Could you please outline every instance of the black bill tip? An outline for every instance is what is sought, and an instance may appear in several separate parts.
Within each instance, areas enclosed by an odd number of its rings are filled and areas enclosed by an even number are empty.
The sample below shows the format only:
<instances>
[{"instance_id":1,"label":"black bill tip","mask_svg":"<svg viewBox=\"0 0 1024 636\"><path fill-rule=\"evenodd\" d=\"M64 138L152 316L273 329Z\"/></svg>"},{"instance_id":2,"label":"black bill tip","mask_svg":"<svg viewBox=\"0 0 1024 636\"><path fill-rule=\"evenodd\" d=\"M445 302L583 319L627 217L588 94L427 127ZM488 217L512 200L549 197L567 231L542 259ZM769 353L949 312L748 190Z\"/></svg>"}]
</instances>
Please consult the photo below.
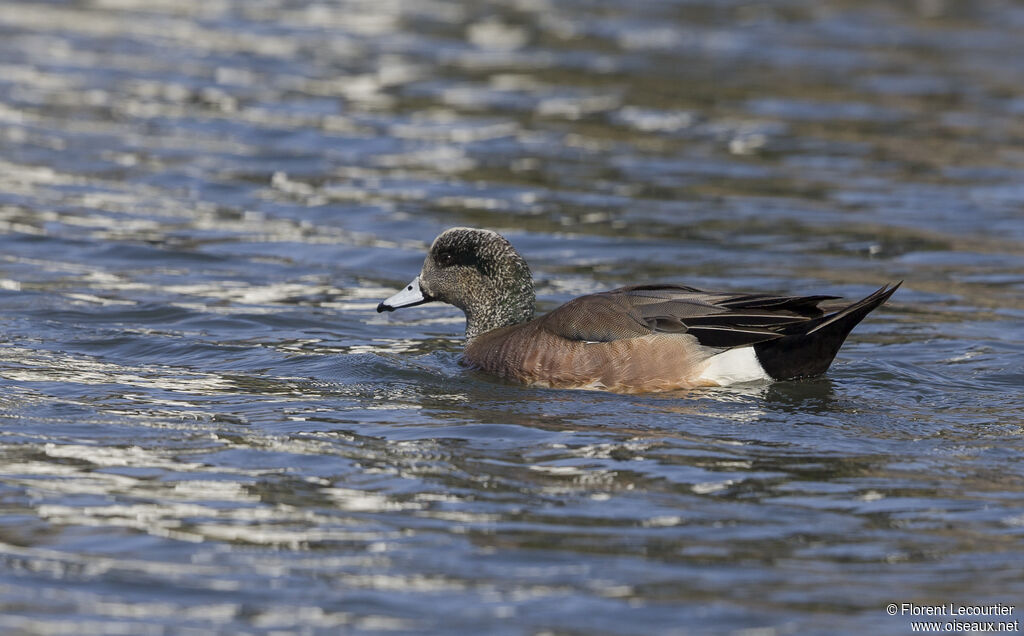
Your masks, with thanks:
<instances>
[{"instance_id":1,"label":"black bill tip","mask_svg":"<svg viewBox=\"0 0 1024 636\"><path fill-rule=\"evenodd\" d=\"M394 312L395 308L389 305L387 305L383 302L378 304L376 309L377 313L390 312Z\"/></svg>"}]
</instances>

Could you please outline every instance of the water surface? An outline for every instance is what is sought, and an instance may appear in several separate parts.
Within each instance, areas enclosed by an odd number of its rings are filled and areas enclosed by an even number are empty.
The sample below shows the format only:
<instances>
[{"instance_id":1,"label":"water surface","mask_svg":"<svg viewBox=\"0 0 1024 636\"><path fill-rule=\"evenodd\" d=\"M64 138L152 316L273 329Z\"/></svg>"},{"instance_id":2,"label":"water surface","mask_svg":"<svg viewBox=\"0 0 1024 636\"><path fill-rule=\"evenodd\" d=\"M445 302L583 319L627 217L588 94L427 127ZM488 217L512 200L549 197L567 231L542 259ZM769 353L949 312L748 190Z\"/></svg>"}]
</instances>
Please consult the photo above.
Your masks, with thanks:
<instances>
[{"instance_id":1,"label":"water surface","mask_svg":"<svg viewBox=\"0 0 1024 636\"><path fill-rule=\"evenodd\" d=\"M0 5L0 629L10 634L533 633L827 634L910 633L910 619L886 615L887 603L1020 603L1024 595L1024 393L1024 9L1012 2L548 2L101 1L25 1ZM452 225L484 226L504 233L531 262L542 310L584 293L636 282L675 282L710 288L863 296L887 281L907 280L900 292L855 331L827 376L817 380L643 396L525 388L459 367L463 319L453 308L430 306L379 316L373 308L417 273L431 238Z\"/></svg>"}]
</instances>

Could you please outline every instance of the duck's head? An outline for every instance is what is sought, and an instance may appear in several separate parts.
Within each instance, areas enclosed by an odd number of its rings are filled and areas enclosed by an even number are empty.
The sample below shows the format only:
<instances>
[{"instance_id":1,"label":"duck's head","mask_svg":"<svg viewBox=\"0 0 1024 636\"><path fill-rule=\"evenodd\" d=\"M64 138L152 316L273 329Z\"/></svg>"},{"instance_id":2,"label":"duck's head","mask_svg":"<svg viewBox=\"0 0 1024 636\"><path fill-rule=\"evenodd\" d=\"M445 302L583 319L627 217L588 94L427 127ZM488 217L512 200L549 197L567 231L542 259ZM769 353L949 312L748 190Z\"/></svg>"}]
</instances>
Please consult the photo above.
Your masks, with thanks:
<instances>
[{"instance_id":1,"label":"duck's head","mask_svg":"<svg viewBox=\"0 0 1024 636\"><path fill-rule=\"evenodd\" d=\"M447 230L438 236L431 246L419 275L402 290L379 304L376 311L381 312L437 301L448 303L462 309L467 318L466 337L471 338L494 329L527 321L533 317L535 297L531 272L524 259L504 237L490 230L456 227Z\"/></svg>"}]
</instances>

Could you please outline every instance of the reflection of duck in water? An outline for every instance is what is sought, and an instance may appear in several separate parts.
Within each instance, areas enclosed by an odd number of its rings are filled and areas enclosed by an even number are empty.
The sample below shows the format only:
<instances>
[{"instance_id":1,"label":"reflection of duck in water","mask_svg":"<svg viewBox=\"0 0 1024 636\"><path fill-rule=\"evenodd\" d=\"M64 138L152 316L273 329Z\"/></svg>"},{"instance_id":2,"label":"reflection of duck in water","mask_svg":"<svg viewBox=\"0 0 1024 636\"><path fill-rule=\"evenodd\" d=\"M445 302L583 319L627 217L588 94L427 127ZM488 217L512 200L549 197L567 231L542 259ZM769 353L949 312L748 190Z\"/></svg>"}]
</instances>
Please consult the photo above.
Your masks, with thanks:
<instances>
[{"instance_id":1,"label":"reflection of duck in water","mask_svg":"<svg viewBox=\"0 0 1024 636\"><path fill-rule=\"evenodd\" d=\"M468 365L521 382L543 386L637 392L720 385L758 380L785 380L819 375L827 370L847 335L865 316L888 299L900 285L885 286L858 302L824 311L818 304L835 296L783 296L705 291L678 285L637 285L579 297L540 317L533 319L535 298L531 269L507 240L493 231L454 227L442 233L432 244L419 276L404 289L378 305L378 313L440 300L464 310L467 321L464 360Z\"/></svg>"}]
</instances>

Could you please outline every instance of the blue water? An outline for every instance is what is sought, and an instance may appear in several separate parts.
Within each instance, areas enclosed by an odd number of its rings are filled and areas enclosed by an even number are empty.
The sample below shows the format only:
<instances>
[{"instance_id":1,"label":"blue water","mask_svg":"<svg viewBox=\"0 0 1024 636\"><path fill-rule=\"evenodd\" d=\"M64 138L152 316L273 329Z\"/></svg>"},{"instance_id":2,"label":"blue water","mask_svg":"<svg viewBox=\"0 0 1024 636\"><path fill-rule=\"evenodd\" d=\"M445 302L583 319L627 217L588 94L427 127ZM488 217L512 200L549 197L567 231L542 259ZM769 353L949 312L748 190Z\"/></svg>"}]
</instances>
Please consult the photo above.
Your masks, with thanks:
<instances>
[{"instance_id":1,"label":"blue water","mask_svg":"<svg viewBox=\"0 0 1024 636\"><path fill-rule=\"evenodd\" d=\"M911 634L911 617L886 613L887 603L1024 604L1024 127L1024 8L1012 2L601 2L260 2L106 0L92 3L25 1L0 4L0 630L7 634L295 634L453 632L471 634ZM463 321L457 309L432 305L381 316L373 308L416 274L432 237L456 224L503 232L528 259L542 310L580 294L638 282L673 282L720 289L863 296L888 281L906 280L899 292L854 332L827 376L809 381L637 396L520 387L459 366Z\"/></svg>"}]
</instances>

